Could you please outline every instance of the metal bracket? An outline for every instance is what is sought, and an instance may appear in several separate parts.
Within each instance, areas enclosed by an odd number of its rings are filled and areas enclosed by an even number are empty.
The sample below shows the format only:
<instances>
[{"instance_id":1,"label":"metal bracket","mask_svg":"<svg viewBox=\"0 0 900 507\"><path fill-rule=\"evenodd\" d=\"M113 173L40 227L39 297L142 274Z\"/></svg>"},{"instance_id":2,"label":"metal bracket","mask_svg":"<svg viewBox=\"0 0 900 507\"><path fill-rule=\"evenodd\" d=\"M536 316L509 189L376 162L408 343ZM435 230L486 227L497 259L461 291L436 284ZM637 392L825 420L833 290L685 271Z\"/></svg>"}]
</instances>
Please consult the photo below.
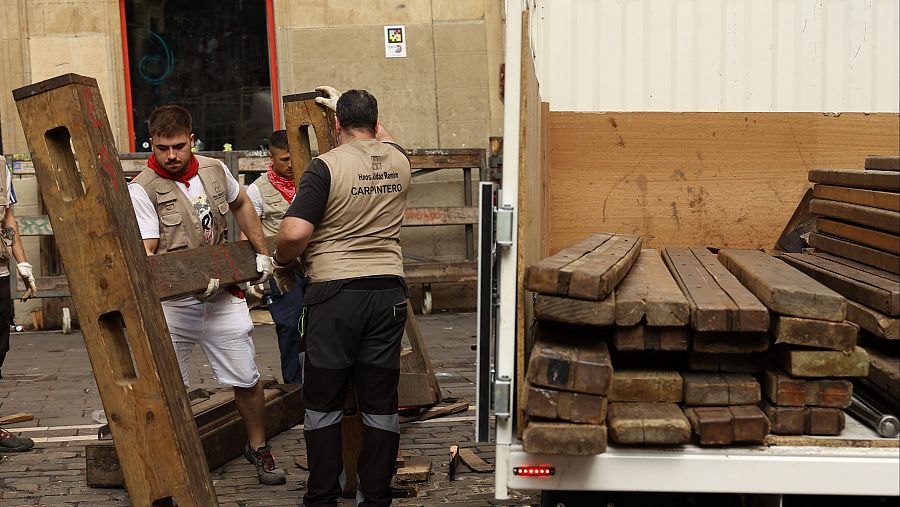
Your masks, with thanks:
<instances>
[{"instance_id":1,"label":"metal bracket","mask_svg":"<svg viewBox=\"0 0 900 507\"><path fill-rule=\"evenodd\" d=\"M494 390L493 394L494 412L497 419L504 419L510 417L511 413L510 406L511 380L509 377L504 375L494 382Z\"/></svg>"},{"instance_id":2,"label":"metal bracket","mask_svg":"<svg viewBox=\"0 0 900 507\"><path fill-rule=\"evenodd\" d=\"M513 227L515 215L515 209L510 205L506 204L496 210L497 218L496 243L502 247L508 247L512 246L514 241L513 234Z\"/></svg>"}]
</instances>

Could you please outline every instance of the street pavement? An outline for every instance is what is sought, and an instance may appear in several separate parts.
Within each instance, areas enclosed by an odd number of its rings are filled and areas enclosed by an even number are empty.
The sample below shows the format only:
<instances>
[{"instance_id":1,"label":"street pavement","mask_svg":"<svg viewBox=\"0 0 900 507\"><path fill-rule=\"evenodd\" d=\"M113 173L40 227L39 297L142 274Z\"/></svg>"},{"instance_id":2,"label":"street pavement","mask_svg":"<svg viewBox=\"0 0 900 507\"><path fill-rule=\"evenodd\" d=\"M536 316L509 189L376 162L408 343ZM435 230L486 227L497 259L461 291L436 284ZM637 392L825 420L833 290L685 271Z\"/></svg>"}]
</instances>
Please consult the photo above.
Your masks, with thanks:
<instances>
[{"instance_id":1,"label":"street pavement","mask_svg":"<svg viewBox=\"0 0 900 507\"><path fill-rule=\"evenodd\" d=\"M78 331L68 335L57 332L12 332L11 350L5 361L0 382L0 416L23 412L33 413L35 420L5 426L8 431L35 439L35 448L28 452L0 455L0 507L14 507L30 505L105 506L130 505L125 489L88 487L85 481L85 444L96 438L98 425L93 415L102 407L82 337ZM429 420L401 424L401 450L405 456L432 456L433 460L430 480L413 485L417 497L394 500L398 506L433 505L480 506L485 505L529 505L538 501L537 495L521 492L508 501L493 500L494 473L477 473L461 464L453 481L448 480L449 446L471 447L485 462L495 463L492 445L478 445L474 442L475 362L476 319L474 313L448 314L416 316L445 398L457 398L471 403L469 411ZM295 465L295 458L305 459L305 446L301 426L290 429L270 440L279 463L287 472L287 484L280 486L259 485L254 467L239 457L211 473L221 506L298 506L305 489L307 472ZM273 325L257 325L254 334L259 369L264 378L280 378L277 345ZM197 347L191 365L191 389L221 387L214 379L203 352Z\"/></svg>"}]
</instances>

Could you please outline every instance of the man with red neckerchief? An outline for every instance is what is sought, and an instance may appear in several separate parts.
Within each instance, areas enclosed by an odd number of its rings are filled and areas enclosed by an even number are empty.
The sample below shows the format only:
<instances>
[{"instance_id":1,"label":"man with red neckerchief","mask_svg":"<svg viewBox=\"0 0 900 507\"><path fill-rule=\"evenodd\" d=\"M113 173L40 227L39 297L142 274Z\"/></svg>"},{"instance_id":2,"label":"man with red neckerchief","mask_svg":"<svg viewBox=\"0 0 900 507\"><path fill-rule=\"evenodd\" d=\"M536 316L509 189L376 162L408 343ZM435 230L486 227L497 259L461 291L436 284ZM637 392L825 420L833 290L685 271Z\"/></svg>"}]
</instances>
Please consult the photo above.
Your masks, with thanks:
<instances>
[{"instance_id":1,"label":"man with red neckerchief","mask_svg":"<svg viewBox=\"0 0 900 507\"><path fill-rule=\"evenodd\" d=\"M246 191L260 217L264 231L267 236L276 235L287 210L295 195L295 186L286 131L278 130L270 136L268 144L269 153L272 163L267 172L248 186ZM276 327L283 382L290 384L303 384L302 370L303 356L301 350L299 324L303 305L304 284L301 273L295 273L295 284L287 293L280 290L274 280L270 279L271 298L267 300L267 307L271 314Z\"/></svg>"},{"instance_id":2,"label":"man with red neckerchief","mask_svg":"<svg viewBox=\"0 0 900 507\"><path fill-rule=\"evenodd\" d=\"M226 239L228 210L232 212L237 223L257 252L256 265L261 277L253 283L264 283L272 273L271 260L260 222L247 195L222 162L211 158L194 155L191 150L194 140L190 113L181 106L169 105L157 108L149 119L152 153L147 166L128 186L147 256L222 243ZM188 386L188 367L195 344L202 346L217 381L233 387L236 406L244 422L248 439L243 455L257 468L260 483L272 485L285 483L285 471L277 467L265 436L264 393L255 359L255 350L251 335L253 326L243 292L233 287L220 291L217 279L211 279L206 291L198 295L163 302L162 306L184 382Z\"/></svg>"}]
</instances>

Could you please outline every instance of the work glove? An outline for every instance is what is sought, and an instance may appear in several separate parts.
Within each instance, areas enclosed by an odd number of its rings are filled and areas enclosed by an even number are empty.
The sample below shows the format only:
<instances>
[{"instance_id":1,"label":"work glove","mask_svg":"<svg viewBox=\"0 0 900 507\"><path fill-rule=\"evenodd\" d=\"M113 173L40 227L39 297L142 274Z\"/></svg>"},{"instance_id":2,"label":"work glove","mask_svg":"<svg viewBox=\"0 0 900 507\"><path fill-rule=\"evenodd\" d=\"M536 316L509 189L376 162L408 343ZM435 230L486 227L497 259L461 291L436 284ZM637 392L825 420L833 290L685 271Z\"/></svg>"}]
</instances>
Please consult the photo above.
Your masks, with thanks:
<instances>
[{"instance_id":1,"label":"work glove","mask_svg":"<svg viewBox=\"0 0 900 507\"><path fill-rule=\"evenodd\" d=\"M295 277L295 267L297 267L296 259L292 259L289 263L283 264L277 262L273 255L272 262L274 269L273 276L275 280L276 286L281 293L284 294L290 291L294 287Z\"/></svg>"},{"instance_id":2,"label":"work glove","mask_svg":"<svg viewBox=\"0 0 900 507\"><path fill-rule=\"evenodd\" d=\"M259 278L251 282L253 285L262 284L268 280L272 275L273 271L272 258L268 255L257 253L256 256L256 269L260 276Z\"/></svg>"},{"instance_id":3,"label":"work glove","mask_svg":"<svg viewBox=\"0 0 900 507\"><path fill-rule=\"evenodd\" d=\"M248 282L246 289L249 293L258 299L262 300L264 297L264 286L262 283L258 284L253 284Z\"/></svg>"},{"instance_id":4,"label":"work glove","mask_svg":"<svg viewBox=\"0 0 900 507\"><path fill-rule=\"evenodd\" d=\"M17 264L17 270L20 277L24 283L27 289L20 300L24 302L37 295L36 279L33 275L33 268L31 264L27 262L21 262Z\"/></svg>"},{"instance_id":5,"label":"work glove","mask_svg":"<svg viewBox=\"0 0 900 507\"><path fill-rule=\"evenodd\" d=\"M341 97L341 93L334 88L329 86L321 86L314 89L326 93L329 97L316 97L315 102L336 112L337 101Z\"/></svg>"},{"instance_id":6,"label":"work glove","mask_svg":"<svg viewBox=\"0 0 900 507\"><path fill-rule=\"evenodd\" d=\"M210 280L207 288L204 292L196 294L192 297L200 301L205 301L216 295L218 293L220 281L218 278L210 278Z\"/></svg>"}]
</instances>

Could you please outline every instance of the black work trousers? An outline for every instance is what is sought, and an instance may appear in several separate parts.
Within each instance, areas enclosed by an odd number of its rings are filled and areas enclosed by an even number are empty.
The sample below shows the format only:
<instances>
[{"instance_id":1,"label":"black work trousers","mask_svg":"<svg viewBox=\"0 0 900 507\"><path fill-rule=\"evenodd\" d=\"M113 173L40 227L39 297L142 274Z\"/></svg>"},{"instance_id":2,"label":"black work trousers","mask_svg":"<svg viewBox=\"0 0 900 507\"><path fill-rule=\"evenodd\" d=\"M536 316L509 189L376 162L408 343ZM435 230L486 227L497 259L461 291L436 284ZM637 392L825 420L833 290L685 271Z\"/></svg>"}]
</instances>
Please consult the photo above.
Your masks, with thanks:
<instances>
[{"instance_id":1,"label":"black work trousers","mask_svg":"<svg viewBox=\"0 0 900 507\"><path fill-rule=\"evenodd\" d=\"M310 472L303 504L308 507L336 505L342 489L340 479L343 469L341 423L348 384L351 381L356 390L359 409L363 424L363 441L358 463L359 486L357 497L363 507L391 505L390 484L399 445L398 387L401 342L406 321L406 292L400 283L388 284L388 288L369 289L363 279L346 285L334 296L322 302L305 306L301 326L306 352L304 366L304 400L305 412L304 433Z\"/></svg>"}]
</instances>

